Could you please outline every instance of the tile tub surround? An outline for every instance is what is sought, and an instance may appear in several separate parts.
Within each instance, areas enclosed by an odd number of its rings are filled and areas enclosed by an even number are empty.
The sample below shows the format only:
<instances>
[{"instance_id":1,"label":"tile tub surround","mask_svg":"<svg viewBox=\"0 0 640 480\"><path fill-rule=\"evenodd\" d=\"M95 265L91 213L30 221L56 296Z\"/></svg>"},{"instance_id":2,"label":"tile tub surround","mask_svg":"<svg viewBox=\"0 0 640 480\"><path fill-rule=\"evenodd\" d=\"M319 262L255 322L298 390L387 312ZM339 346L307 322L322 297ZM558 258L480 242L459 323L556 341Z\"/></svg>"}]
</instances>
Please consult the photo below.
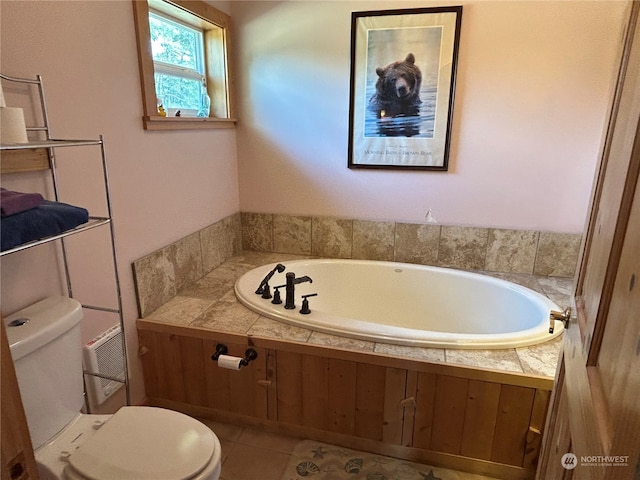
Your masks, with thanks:
<instances>
[{"instance_id":1,"label":"tile tub surround","mask_svg":"<svg viewBox=\"0 0 640 480\"><path fill-rule=\"evenodd\" d=\"M498 273L521 274L555 277L573 277L582 235L546 232L424 224L415 224L342 219L338 218L263 214L259 213L236 213L139 259L132 264L140 317L145 317L173 298L181 291L242 250L333 258L391 261Z\"/></svg>"},{"instance_id":2,"label":"tile tub surround","mask_svg":"<svg viewBox=\"0 0 640 480\"><path fill-rule=\"evenodd\" d=\"M465 270L481 270L506 273L519 273L558 277L573 277L577 262L581 240L581 234L429 224L416 224L343 219L330 217L297 216L242 212L241 216L243 249L250 250L320 256L325 257L394 261L455 268Z\"/></svg>"},{"instance_id":3,"label":"tile tub surround","mask_svg":"<svg viewBox=\"0 0 640 480\"><path fill-rule=\"evenodd\" d=\"M496 350L466 350L411 347L359 340L326 334L272 320L250 310L238 302L233 289L236 279L244 273L260 265L310 257L290 254L248 251L242 251L222 264L145 316L145 320L167 324L211 330L218 332L267 338L317 345L329 346L336 349L358 351L431 362L468 366L517 373L554 378L561 338L535 346ZM546 295L561 306L569 305L572 280L563 278L542 277L525 274L503 274L492 274L524 285Z\"/></svg>"},{"instance_id":4,"label":"tile tub surround","mask_svg":"<svg viewBox=\"0 0 640 480\"><path fill-rule=\"evenodd\" d=\"M177 293L194 284L212 270L220 265L241 250L241 237L240 214L236 213L223 219L133 262L132 266L140 317L144 317L176 296Z\"/></svg>"}]
</instances>

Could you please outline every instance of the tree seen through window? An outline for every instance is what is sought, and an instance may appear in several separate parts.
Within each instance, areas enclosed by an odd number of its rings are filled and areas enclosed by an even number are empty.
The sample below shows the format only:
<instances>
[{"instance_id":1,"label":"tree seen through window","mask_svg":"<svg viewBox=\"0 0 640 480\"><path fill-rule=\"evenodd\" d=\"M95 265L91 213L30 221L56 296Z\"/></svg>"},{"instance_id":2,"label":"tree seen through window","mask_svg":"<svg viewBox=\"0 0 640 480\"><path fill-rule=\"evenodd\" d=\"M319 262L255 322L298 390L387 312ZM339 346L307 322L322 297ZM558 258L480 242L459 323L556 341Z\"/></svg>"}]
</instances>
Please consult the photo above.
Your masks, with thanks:
<instances>
[{"instance_id":1,"label":"tree seen through window","mask_svg":"<svg viewBox=\"0 0 640 480\"><path fill-rule=\"evenodd\" d=\"M202 32L157 14L150 12L149 19L152 53L154 63L156 91L158 102L167 110L171 109L180 110L182 115L191 116L201 116L205 117L209 115L209 98L206 92L206 80L204 68L203 40Z\"/></svg>"}]
</instances>

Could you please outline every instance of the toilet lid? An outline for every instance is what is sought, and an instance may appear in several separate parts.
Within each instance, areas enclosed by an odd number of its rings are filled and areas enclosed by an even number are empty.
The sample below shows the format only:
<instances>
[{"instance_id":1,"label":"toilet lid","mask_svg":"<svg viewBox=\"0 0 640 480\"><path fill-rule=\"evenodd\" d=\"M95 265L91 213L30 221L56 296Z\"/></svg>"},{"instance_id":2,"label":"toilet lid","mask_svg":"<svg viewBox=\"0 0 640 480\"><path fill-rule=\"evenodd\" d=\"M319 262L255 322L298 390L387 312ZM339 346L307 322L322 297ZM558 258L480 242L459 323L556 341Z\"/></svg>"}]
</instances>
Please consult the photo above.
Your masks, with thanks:
<instances>
[{"instance_id":1,"label":"toilet lid","mask_svg":"<svg viewBox=\"0 0 640 480\"><path fill-rule=\"evenodd\" d=\"M115 414L89 439L69 456L69 464L80 474L86 478L98 480L118 480L127 479L150 480L165 479L186 480L192 478L205 468L213 456L215 447L215 437L212 431L202 423L181 413L165 409L149 407L123 407Z\"/></svg>"}]
</instances>

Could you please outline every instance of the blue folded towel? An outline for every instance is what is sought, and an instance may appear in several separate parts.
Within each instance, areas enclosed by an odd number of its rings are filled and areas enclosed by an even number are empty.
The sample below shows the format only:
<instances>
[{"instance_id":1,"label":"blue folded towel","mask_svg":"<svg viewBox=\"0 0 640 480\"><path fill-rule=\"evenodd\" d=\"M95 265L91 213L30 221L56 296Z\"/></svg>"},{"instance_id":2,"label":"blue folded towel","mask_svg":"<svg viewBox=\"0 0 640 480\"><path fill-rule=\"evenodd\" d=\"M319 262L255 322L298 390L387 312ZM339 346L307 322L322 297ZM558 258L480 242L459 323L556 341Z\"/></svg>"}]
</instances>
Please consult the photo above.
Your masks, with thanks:
<instances>
[{"instance_id":1,"label":"blue folded towel","mask_svg":"<svg viewBox=\"0 0 640 480\"><path fill-rule=\"evenodd\" d=\"M44 200L42 196L38 193L26 193L11 191L4 188L0 188L0 215L3 217L15 214L39 206Z\"/></svg>"},{"instance_id":2,"label":"blue folded towel","mask_svg":"<svg viewBox=\"0 0 640 480\"><path fill-rule=\"evenodd\" d=\"M41 205L19 213L1 218L0 230L1 244L0 250L4 251L29 242L55 235L74 228L88 221L89 215L86 209L58 202L43 200Z\"/></svg>"}]
</instances>

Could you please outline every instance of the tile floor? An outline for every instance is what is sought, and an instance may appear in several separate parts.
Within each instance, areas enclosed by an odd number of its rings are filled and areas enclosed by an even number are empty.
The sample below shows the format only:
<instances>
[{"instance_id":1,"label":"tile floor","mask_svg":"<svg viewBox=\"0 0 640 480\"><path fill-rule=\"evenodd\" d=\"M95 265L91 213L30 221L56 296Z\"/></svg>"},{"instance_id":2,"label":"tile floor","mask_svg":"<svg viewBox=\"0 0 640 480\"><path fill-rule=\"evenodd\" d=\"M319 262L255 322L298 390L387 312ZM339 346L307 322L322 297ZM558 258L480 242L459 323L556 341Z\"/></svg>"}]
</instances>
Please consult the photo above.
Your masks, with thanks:
<instances>
[{"instance_id":1,"label":"tile floor","mask_svg":"<svg viewBox=\"0 0 640 480\"><path fill-rule=\"evenodd\" d=\"M272 433L249 427L242 427L205 419L200 420L207 425L215 432L221 443L222 449L222 467L221 480L280 480L288 463L294 448L303 439ZM463 479L468 478L461 471L458 478ZM479 478L474 475L468 475L469 478Z\"/></svg>"},{"instance_id":2,"label":"tile floor","mask_svg":"<svg viewBox=\"0 0 640 480\"><path fill-rule=\"evenodd\" d=\"M292 451L301 439L270 433L253 428L237 426L204 419L200 419L213 430L221 442L222 450L222 469L221 480L280 480L288 463Z\"/></svg>"}]
</instances>

